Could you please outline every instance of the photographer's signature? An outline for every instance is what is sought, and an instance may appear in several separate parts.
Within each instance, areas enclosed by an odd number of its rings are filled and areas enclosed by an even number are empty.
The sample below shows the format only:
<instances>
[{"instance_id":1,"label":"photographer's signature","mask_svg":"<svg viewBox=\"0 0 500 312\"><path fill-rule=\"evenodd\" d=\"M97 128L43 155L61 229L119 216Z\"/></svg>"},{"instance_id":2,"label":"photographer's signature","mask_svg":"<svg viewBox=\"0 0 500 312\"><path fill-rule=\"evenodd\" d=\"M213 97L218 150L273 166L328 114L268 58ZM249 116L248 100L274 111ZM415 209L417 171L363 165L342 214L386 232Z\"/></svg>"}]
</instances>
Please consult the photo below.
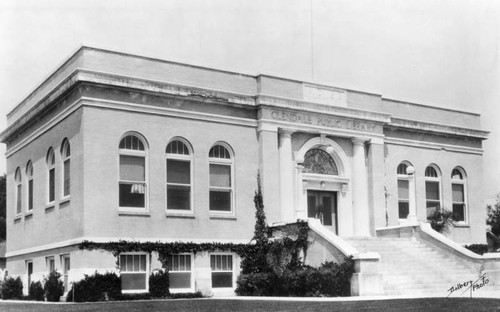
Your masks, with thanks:
<instances>
[{"instance_id":1,"label":"photographer's signature","mask_svg":"<svg viewBox=\"0 0 500 312\"><path fill-rule=\"evenodd\" d=\"M469 290L471 291L471 297L473 292L480 289L485 286L489 283L489 281L486 277L486 273L484 273L475 281L470 280L460 283L458 283L447 290L449 293L447 297L448 297L453 293L460 290L463 290L461 294L462 295Z\"/></svg>"}]
</instances>

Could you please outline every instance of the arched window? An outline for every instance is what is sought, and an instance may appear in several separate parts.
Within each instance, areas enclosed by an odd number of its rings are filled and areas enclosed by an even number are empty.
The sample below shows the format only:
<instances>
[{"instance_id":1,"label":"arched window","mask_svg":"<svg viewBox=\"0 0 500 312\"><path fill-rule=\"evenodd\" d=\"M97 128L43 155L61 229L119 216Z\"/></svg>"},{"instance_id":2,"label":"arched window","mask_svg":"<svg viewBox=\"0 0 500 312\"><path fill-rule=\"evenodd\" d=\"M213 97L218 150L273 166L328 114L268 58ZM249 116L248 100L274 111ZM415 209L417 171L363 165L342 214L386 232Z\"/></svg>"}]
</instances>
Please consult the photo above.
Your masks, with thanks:
<instances>
[{"instance_id":1,"label":"arched window","mask_svg":"<svg viewBox=\"0 0 500 312\"><path fill-rule=\"evenodd\" d=\"M406 219L409 213L409 176L407 172L407 168L411 165L407 162L403 162L398 165L397 170L397 176L398 198L398 209L399 219Z\"/></svg>"},{"instance_id":2,"label":"arched window","mask_svg":"<svg viewBox=\"0 0 500 312\"><path fill-rule=\"evenodd\" d=\"M61 152L62 168L63 166L62 173L62 191L63 197L66 197L70 195L70 145L68 140L64 138L61 148Z\"/></svg>"},{"instance_id":3,"label":"arched window","mask_svg":"<svg viewBox=\"0 0 500 312\"><path fill-rule=\"evenodd\" d=\"M27 185L27 203L28 205L27 210L30 211L33 209L33 169L32 162L28 161L26 168L26 174L28 182Z\"/></svg>"},{"instance_id":4,"label":"arched window","mask_svg":"<svg viewBox=\"0 0 500 312\"><path fill-rule=\"evenodd\" d=\"M55 155L53 150L51 146L49 149L47 153L46 160L48 173L47 177L48 185L47 193L48 203L50 203L54 202L55 198Z\"/></svg>"},{"instance_id":5,"label":"arched window","mask_svg":"<svg viewBox=\"0 0 500 312\"><path fill-rule=\"evenodd\" d=\"M454 214L459 222L467 222L467 217L466 204L467 200L466 179L466 175L464 170L459 167L455 167L452 171L451 175L452 189L452 210Z\"/></svg>"},{"instance_id":6,"label":"arched window","mask_svg":"<svg viewBox=\"0 0 500 312\"><path fill-rule=\"evenodd\" d=\"M211 148L209 152L210 191L210 211L228 213L232 212L233 193L233 184L232 180L233 170L233 158L230 151L229 146L222 143L218 143Z\"/></svg>"},{"instance_id":7,"label":"arched window","mask_svg":"<svg viewBox=\"0 0 500 312\"><path fill-rule=\"evenodd\" d=\"M436 210L441 210L441 175L438 167L434 165L429 165L425 171L425 180L426 198L426 202L427 218Z\"/></svg>"},{"instance_id":8,"label":"arched window","mask_svg":"<svg viewBox=\"0 0 500 312\"><path fill-rule=\"evenodd\" d=\"M321 149L315 148L307 151L304 157L304 167L302 171L304 173L329 174L327 175L338 175L338 171L337 166L333 158L325 151Z\"/></svg>"},{"instance_id":9,"label":"arched window","mask_svg":"<svg viewBox=\"0 0 500 312\"><path fill-rule=\"evenodd\" d=\"M16 193L16 214L21 214L22 212L22 180L21 169L18 167L15 172Z\"/></svg>"},{"instance_id":10,"label":"arched window","mask_svg":"<svg viewBox=\"0 0 500 312\"><path fill-rule=\"evenodd\" d=\"M128 208L134 209L141 208L146 209L146 200L147 188L146 175L147 153L145 141L143 138L136 134L128 134L122 138L119 144L119 207L127 209Z\"/></svg>"},{"instance_id":11,"label":"arched window","mask_svg":"<svg viewBox=\"0 0 500 312\"><path fill-rule=\"evenodd\" d=\"M192 150L186 140L178 138L171 141L166 148L166 177L167 199L167 210L171 211L180 210L184 212L193 210L191 208L191 183L192 179L191 175L192 171Z\"/></svg>"}]
</instances>

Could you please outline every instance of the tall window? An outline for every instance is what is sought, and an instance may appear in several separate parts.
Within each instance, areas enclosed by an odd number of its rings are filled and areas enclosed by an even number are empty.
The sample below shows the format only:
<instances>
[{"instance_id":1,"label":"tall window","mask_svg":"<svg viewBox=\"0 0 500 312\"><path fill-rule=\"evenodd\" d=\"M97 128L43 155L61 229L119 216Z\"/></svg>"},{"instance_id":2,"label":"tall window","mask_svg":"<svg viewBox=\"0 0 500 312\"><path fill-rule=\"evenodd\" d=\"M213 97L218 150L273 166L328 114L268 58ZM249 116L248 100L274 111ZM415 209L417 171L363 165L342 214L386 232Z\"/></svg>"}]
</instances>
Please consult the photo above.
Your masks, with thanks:
<instances>
[{"instance_id":1,"label":"tall window","mask_svg":"<svg viewBox=\"0 0 500 312\"><path fill-rule=\"evenodd\" d=\"M210 211L217 212L232 212L233 185L232 180L232 166L233 164L232 157L227 147L221 144L217 144L212 147L209 152L210 190Z\"/></svg>"},{"instance_id":2,"label":"tall window","mask_svg":"<svg viewBox=\"0 0 500 312\"><path fill-rule=\"evenodd\" d=\"M15 172L16 193L16 214L21 214L22 210L22 180L21 171L19 167L18 167Z\"/></svg>"},{"instance_id":3,"label":"tall window","mask_svg":"<svg viewBox=\"0 0 500 312\"><path fill-rule=\"evenodd\" d=\"M397 176L398 198L398 209L399 219L404 219L408 217L409 211L409 177L407 173L408 163L403 162L398 165L397 170Z\"/></svg>"},{"instance_id":4,"label":"tall window","mask_svg":"<svg viewBox=\"0 0 500 312\"><path fill-rule=\"evenodd\" d=\"M222 254L216 254L210 256L212 276L212 288L225 288L233 286L233 259L232 255Z\"/></svg>"},{"instance_id":5,"label":"tall window","mask_svg":"<svg viewBox=\"0 0 500 312\"><path fill-rule=\"evenodd\" d=\"M426 168L425 173L425 178L426 200L426 204L427 218L436 210L440 210L441 206L441 198L440 191L441 187L440 183L441 179L440 175L439 170L435 165L431 165Z\"/></svg>"},{"instance_id":6,"label":"tall window","mask_svg":"<svg viewBox=\"0 0 500 312\"><path fill-rule=\"evenodd\" d=\"M61 147L62 171L62 182L63 190L62 188L63 197L66 197L70 195L70 145L68 140L64 138L64 140Z\"/></svg>"},{"instance_id":7,"label":"tall window","mask_svg":"<svg viewBox=\"0 0 500 312\"><path fill-rule=\"evenodd\" d=\"M169 256L168 260L169 280L169 285L170 289L186 289L191 288L191 271L192 273L191 264L191 254L176 254Z\"/></svg>"},{"instance_id":8,"label":"tall window","mask_svg":"<svg viewBox=\"0 0 500 312\"><path fill-rule=\"evenodd\" d=\"M191 173L192 153L187 142L183 140L177 139L169 143L166 148L166 158L167 204L167 210L174 210L191 211Z\"/></svg>"},{"instance_id":9,"label":"tall window","mask_svg":"<svg viewBox=\"0 0 500 312\"><path fill-rule=\"evenodd\" d=\"M46 263L47 269L50 273L51 272L55 271L55 260L54 256L49 256L51 257L46 257Z\"/></svg>"},{"instance_id":10,"label":"tall window","mask_svg":"<svg viewBox=\"0 0 500 312\"><path fill-rule=\"evenodd\" d=\"M119 263L120 267L120 274L122 286L122 290L130 292L137 291L145 291L147 288L147 259L146 254L136 253L128 253L124 254L121 254Z\"/></svg>"},{"instance_id":11,"label":"tall window","mask_svg":"<svg viewBox=\"0 0 500 312\"><path fill-rule=\"evenodd\" d=\"M48 179L48 194L47 192L48 198L48 203L50 203L54 202L55 198L55 156L54 152L52 148L49 148L46 159L47 164L48 176L47 181Z\"/></svg>"},{"instance_id":12,"label":"tall window","mask_svg":"<svg viewBox=\"0 0 500 312\"><path fill-rule=\"evenodd\" d=\"M147 153L144 141L136 135L127 135L120 141L119 148L119 160L120 164L119 173L119 206L122 208L146 208L146 197L145 195L147 191L146 174L146 161Z\"/></svg>"},{"instance_id":13,"label":"tall window","mask_svg":"<svg viewBox=\"0 0 500 312\"><path fill-rule=\"evenodd\" d=\"M68 254L61 256L61 262L63 270L63 278L64 292L68 292L70 284L69 283L69 272L71 268L70 259L70 255Z\"/></svg>"},{"instance_id":14,"label":"tall window","mask_svg":"<svg viewBox=\"0 0 500 312\"><path fill-rule=\"evenodd\" d=\"M33 169L32 162L28 161L26 168L26 174L28 182L27 185L27 210L30 211L33 209Z\"/></svg>"},{"instance_id":15,"label":"tall window","mask_svg":"<svg viewBox=\"0 0 500 312\"><path fill-rule=\"evenodd\" d=\"M457 167L452 170L451 178L452 184L452 210L456 217L457 217L457 221L467 222L466 203L466 180L465 171L461 168Z\"/></svg>"}]
</instances>

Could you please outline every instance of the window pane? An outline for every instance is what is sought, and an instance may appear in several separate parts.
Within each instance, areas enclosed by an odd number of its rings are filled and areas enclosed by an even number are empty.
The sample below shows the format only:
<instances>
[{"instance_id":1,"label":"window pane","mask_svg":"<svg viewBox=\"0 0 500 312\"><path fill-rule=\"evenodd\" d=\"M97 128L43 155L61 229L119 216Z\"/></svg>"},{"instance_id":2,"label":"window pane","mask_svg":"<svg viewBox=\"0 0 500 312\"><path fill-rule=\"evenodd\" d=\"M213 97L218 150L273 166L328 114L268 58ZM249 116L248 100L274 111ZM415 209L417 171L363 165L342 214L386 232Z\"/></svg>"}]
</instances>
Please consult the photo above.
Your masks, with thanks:
<instances>
[{"instance_id":1,"label":"window pane","mask_svg":"<svg viewBox=\"0 0 500 312\"><path fill-rule=\"evenodd\" d=\"M169 277L170 287L171 289L180 288L190 288L191 286L191 273L174 273L170 272Z\"/></svg>"},{"instance_id":2,"label":"window pane","mask_svg":"<svg viewBox=\"0 0 500 312\"><path fill-rule=\"evenodd\" d=\"M33 208L33 180L29 180L28 183L28 210L32 210Z\"/></svg>"},{"instance_id":3,"label":"window pane","mask_svg":"<svg viewBox=\"0 0 500 312\"><path fill-rule=\"evenodd\" d=\"M63 196L66 196L70 194L70 160L68 159L69 160L64 161L64 181Z\"/></svg>"},{"instance_id":4,"label":"window pane","mask_svg":"<svg viewBox=\"0 0 500 312\"><path fill-rule=\"evenodd\" d=\"M212 275L212 287L214 288L227 287L232 287L232 272L213 272Z\"/></svg>"},{"instance_id":5,"label":"window pane","mask_svg":"<svg viewBox=\"0 0 500 312\"><path fill-rule=\"evenodd\" d=\"M146 275L145 273L135 274L122 273L121 276L122 286L122 290L142 290L146 289Z\"/></svg>"},{"instance_id":6,"label":"window pane","mask_svg":"<svg viewBox=\"0 0 500 312\"><path fill-rule=\"evenodd\" d=\"M229 191L217 191L211 190L210 193L210 210L221 211L231 211L231 192Z\"/></svg>"},{"instance_id":7,"label":"window pane","mask_svg":"<svg viewBox=\"0 0 500 312\"><path fill-rule=\"evenodd\" d=\"M407 180L398 180L398 198L401 199L408 199L409 197L409 181Z\"/></svg>"},{"instance_id":8,"label":"window pane","mask_svg":"<svg viewBox=\"0 0 500 312\"><path fill-rule=\"evenodd\" d=\"M210 164L210 186L219 187L230 187L231 185L231 181L230 177L231 171L231 167L227 165L222 165Z\"/></svg>"},{"instance_id":9,"label":"window pane","mask_svg":"<svg viewBox=\"0 0 500 312\"><path fill-rule=\"evenodd\" d=\"M465 205L463 204L453 204L453 212L457 218L457 221L465 221Z\"/></svg>"},{"instance_id":10,"label":"window pane","mask_svg":"<svg viewBox=\"0 0 500 312\"><path fill-rule=\"evenodd\" d=\"M464 186L461 184L452 184L452 201L455 202L463 203L464 201Z\"/></svg>"},{"instance_id":11,"label":"window pane","mask_svg":"<svg viewBox=\"0 0 500 312\"><path fill-rule=\"evenodd\" d=\"M167 209L186 210L190 210L190 186L178 186L168 185L167 188Z\"/></svg>"},{"instance_id":12,"label":"window pane","mask_svg":"<svg viewBox=\"0 0 500 312\"><path fill-rule=\"evenodd\" d=\"M179 269L179 258L177 255L173 257L173 269L174 271L178 271Z\"/></svg>"},{"instance_id":13,"label":"window pane","mask_svg":"<svg viewBox=\"0 0 500 312\"><path fill-rule=\"evenodd\" d=\"M132 272L133 270L133 255L126 255L126 267L127 271Z\"/></svg>"},{"instance_id":14,"label":"window pane","mask_svg":"<svg viewBox=\"0 0 500 312\"><path fill-rule=\"evenodd\" d=\"M120 155L120 179L130 181L145 181L145 158L143 157Z\"/></svg>"},{"instance_id":15,"label":"window pane","mask_svg":"<svg viewBox=\"0 0 500 312\"><path fill-rule=\"evenodd\" d=\"M126 271L126 255L120 255L120 270L122 271Z\"/></svg>"},{"instance_id":16,"label":"window pane","mask_svg":"<svg viewBox=\"0 0 500 312\"><path fill-rule=\"evenodd\" d=\"M190 271L191 269L191 256L189 255L184 255L185 265L185 270Z\"/></svg>"},{"instance_id":17,"label":"window pane","mask_svg":"<svg viewBox=\"0 0 500 312\"><path fill-rule=\"evenodd\" d=\"M439 182L434 182L426 181L426 198L429 200L438 200L440 199L439 192Z\"/></svg>"},{"instance_id":18,"label":"window pane","mask_svg":"<svg viewBox=\"0 0 500 312\"><path fill-rule=\"evenodd\" d=\"M146 190L144 184L128 184L120 183L119 187L119 191L120 195L119 202L120 207L141 207L141 208L145 207L145 199L144 194Z\"/></svg>"},{"instance_id":19,"label":"window pane","mask_svg":"<svg viewBox=\"0 0 500 312\"><path fill-rule=\"evenodd\" d=\"M407 217L409 213L409 203L407 202L399 202L398 205L399 215L399 219L403 219L407 218Z\"/></svg>"},{"instance_id":20,"label":"window pane","mask_svg":"<svg viewBox=\"0 0 500 312\"><path fill-rule=\"evenodd\" d=\"M55 200L55 169L50 169L49 172L49 202L51 202Z\"/></svg>"},{"instance_id":21,"label":"window pane","mask_svg":"<svg viewBox=\"0 0 500 312\"><path fill-rule=\"evenodd\" d=\"M215 255L211 255L211 259L210 257L211 263L211 270L215 270L216 269L215 266L215 261L216 261L215 257L216 259Z\"/></svg>"},{"instance_id":22,"label":"window pane","mask_svg":"<svg viewBox=\"0 0 500 312\"><path fill-rule=\"evenodd\" d=\"M17 201L16 205L17 209L17 213L21 213L22 211L21 198L22 200L22 187L20 183L18 186L17 184Z\"/></svg>"},{"instance_id":23,"label":"window pane","mask_svg":"<svg viewBox=\"0 0 500 312\"><path fill-rule=\"evenodd\" d=\"M171 183L190 184L190 161L184 161L169 159L167 159L167 183Z\"/></svg>"},{"instance_id":24,"label":"window pane","mask_svg":"<svg viewBox=\"0 0 500 312\"><path fill-rule=\"evenodd\" d=\"M133 271L136 272L140 271L140 256L138 255L134 255L133 258L134 259L133 262Z\"/></svg>"}]
</instances>

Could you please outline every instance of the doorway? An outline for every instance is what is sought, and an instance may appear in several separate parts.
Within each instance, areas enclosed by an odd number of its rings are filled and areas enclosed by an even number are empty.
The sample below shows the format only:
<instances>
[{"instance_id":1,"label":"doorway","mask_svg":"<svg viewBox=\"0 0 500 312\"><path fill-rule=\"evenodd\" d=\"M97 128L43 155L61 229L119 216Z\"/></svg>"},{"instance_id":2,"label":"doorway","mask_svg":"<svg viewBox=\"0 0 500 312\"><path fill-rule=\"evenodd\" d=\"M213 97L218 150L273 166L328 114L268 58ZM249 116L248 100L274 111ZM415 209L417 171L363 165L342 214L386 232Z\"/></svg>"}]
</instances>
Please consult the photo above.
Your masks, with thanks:
<instances>
[{"instance_id":1,"label":"doorway","mask_svg":"<svg viewBox=\"0 0 500 312\"><path fill-rule=\"evenodd\" d=\"M337 203L337 192L325 191L321 191L307 190L307 202L308 218L313 218L321 220L322 225L329 229L338 236L338 226Z\"/></svg>"}]
</instances>

